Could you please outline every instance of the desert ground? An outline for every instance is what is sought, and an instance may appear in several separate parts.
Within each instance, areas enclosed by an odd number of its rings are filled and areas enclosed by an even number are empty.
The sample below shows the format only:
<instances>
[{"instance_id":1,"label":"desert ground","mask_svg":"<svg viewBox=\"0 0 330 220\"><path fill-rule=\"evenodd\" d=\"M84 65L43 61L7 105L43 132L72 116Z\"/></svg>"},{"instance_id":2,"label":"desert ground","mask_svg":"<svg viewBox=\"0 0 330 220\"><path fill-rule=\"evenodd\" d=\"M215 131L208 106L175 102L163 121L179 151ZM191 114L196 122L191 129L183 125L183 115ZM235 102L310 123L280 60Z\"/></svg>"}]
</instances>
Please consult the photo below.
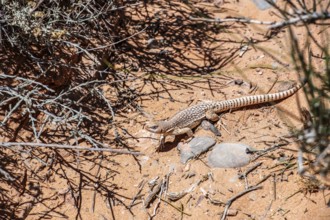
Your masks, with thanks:
<instances>
[{"instance_id":1,"label":"desert ground","mask_svg":"<svg viewBox=\"0 0 330 220\"><path fill-rule=\"evenodd\" d=\"M87 108L96 107L89 115L92 120L76 133L67 130L69 126L58 126L57 121L43 126L39 142L94 147L89 141L78 138L83 134L112 149L122 150L122 152L83 151L74 149L34 148L16 146L12 149L1 148L1 168L14 177L13 181L2 179L0 183L3 219L189 219L330 219L330 189L299 175L297 161L300 144L296 135L304 126L301 108L310 109L303 89L285 100L272 103L260 104L221 113L219 121L214 123L222 135L218 136L197 126L194 130L194 137L210 136L218 143L239 143L248 145L257 150L273 149L262 155L254 154L249 164L239 168L212 168L207 163L208 151L190 160L185 164L181 163L177 145L190 141L187 134L168 138L162 150L157 150L159 135L146 130L145 125L150 121L168 119L179 111L203 101L224 100L257 94L273 93L289 88L303 77L303 73L298 72L291 56L291 41L288 27L272 32L267 25L236 22L213 22L202 19L242 17L263 21L282 21L274 7L262 10L252 1L230 1L152 1L123 8L123 14L131 19L132 29L126 31L130 37L122 42L124 49L114 51L121 58L111 61L112 72L98 89L110 103L115 105L111 119L107 103L103 103L103 108L93 101L93 96L72 97ZM17 116L7 121L7 126L0 130L0 142L35 142L33 129L17 120L24 112L17 112ZM303 48L308 36L303 26L295 25L294 30L299 43ZM179 193L191 189L183 197L173 201L168 198L169 193ZM330 30L324 26L312 25L309 30L314 33ZM314 59L313 63L318 71L324 70L323 59ZM112 55L105 49L95 56L110 60ZM55 88L65 76L59 74L49 86ZM310 48L318 56L322 56L313 43ZM156 191L153 198L146 204L152 190ZM238 177L255 166L243 179ZM90 64L90 60L82 57L80 62ZM125 90L117 90L117 85L125 85ZM139 26L142 21L148 23L147 28ZM238 196L252 187L256 188ZM84 114L85 109L76 109ZM42 113L35 118L44 118ZM115 84L125 77L121 84ZM2 121L6 114L2 112Z\"/></svg>"}]
</instances>

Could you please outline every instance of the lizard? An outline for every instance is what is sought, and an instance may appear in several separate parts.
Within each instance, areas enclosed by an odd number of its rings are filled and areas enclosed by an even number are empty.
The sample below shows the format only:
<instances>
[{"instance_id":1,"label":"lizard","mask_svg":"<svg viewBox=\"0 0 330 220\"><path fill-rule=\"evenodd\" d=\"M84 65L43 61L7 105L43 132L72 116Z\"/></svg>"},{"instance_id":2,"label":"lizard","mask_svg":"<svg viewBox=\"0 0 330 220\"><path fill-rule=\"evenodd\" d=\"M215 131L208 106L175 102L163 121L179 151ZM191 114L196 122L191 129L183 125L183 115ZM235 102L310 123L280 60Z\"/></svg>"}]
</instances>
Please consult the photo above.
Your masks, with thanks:
<instances>
[{"instance_id":1,"label":"lizard","mask_svg":"<svg viewBox=\"0 0 330 220\"><path fill-rule=\"evenodd\" d=\"M215 121L219 120L219 116L217 114L228 110L232 110L244 107L263 103L272 102L285 99L293 95L307 82L305 78L302 83L297 84L290 89L276 93L256 95L252 95L243 97L220 101L211 101L203 102L189 107L177 113L168 120L152 121L146 124L145 128L150 132L158 134L161 134L160 139L160 144L159 149L161 149L165 142L165 137L171 135L177 136L178 135L186 134L190 137L192 137L193 133L192 129L196 127L204 121L204 120Z\"/></svg>"}]
</instances>

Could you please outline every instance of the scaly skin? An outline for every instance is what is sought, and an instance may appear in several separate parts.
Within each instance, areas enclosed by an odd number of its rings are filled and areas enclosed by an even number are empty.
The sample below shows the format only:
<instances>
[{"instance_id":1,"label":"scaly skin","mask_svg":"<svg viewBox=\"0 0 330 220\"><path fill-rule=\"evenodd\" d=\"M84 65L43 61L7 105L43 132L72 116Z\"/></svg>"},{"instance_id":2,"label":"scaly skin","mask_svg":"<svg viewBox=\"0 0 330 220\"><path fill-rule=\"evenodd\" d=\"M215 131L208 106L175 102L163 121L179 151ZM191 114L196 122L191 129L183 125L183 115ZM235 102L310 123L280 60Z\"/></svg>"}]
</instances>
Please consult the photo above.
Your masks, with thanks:
<instances>
[{"instance_id":1,"label":"scaly skin","mask_svg":"<svg viewBox=\"0 0 330 220\"><path fill-rule=\"evenodd\" d=\"M295 93L304 85L305 81L301 84L299 84L288 90L276 93L271 94L255 95L232 99L231 100L204 102L187 108L179 112L172 117L168 120L164 120L156 122L151 122L146 125L146 129L151 132L161 134L161 140L160 138L161 145L163 145L165 137L169 135L173 135L188 134L188 136L193 136L192 129L199 125L203 120L207 119L212 121L216 121L219 119L217 113L253 105L280 100L287 98L291 96Z\"/></svg>"}]
</instances>

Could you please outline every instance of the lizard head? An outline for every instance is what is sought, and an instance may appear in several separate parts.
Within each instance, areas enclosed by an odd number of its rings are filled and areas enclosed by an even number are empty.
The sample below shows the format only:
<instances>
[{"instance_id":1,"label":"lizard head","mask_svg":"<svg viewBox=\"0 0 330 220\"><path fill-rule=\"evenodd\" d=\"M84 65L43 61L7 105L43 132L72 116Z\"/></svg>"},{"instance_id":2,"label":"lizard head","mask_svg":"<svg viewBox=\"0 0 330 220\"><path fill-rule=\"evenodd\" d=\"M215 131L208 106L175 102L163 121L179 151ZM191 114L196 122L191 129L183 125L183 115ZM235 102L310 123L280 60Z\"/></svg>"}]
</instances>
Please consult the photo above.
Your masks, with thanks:
<instances>
[{"instance_id":1,"label":"lizard head","mask_svg":"<svg viewBox=\"0 0 330 220\"><path fill-rule=\"evenodd\" d=\"M155 133L159 134L164 133L166 132L163 125L165 123L162 121L152 121L147 123L146 124L145 129L153 133Z\"/></svg>"}]
</instances>

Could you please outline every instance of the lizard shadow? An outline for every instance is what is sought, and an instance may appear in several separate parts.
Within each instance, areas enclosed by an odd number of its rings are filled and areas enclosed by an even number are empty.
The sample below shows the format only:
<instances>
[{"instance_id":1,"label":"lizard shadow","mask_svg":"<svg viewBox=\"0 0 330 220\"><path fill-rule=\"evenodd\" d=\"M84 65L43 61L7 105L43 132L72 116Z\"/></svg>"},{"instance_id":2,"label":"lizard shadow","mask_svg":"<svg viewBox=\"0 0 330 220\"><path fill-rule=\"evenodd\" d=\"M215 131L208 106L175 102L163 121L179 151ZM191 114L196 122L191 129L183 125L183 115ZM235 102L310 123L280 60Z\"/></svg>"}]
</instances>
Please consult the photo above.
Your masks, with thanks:
<instances>
[{"instance_id":1,"label":"lizard shadow","mask_svg":"<svg viewBox=\"0 0 330 220\"><path fill-rule=\"evenodd\" d=\"M174 140L170 142L165 142L163 147L160 150L159 148L159 152L166 152L170 151L175 148L178 148L178 146L180 143L184 143L188 142L189 138L188 135L184 134L180 135L175 136ZM195 130L196 129L192 130L195 131Z\"/></svg>"}]
</instances>

